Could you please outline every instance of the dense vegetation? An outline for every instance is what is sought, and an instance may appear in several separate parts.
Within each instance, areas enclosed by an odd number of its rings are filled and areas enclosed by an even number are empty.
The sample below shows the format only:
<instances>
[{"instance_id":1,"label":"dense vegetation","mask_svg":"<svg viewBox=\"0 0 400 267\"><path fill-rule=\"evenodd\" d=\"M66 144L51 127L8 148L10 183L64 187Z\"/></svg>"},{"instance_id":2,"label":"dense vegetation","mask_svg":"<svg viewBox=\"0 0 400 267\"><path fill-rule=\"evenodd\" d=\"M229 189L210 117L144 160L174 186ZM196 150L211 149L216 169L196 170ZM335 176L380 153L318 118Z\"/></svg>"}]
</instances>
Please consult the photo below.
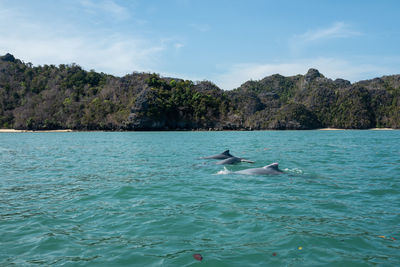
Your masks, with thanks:
<instances>
[{"instance_id":1,"label":"dense vegetation","mask_svg":"<svg viewBox=\"0 0 400 267\"><path fill-rule=\"evenodd\" d=\"M332 80L326 78L315 69L310 69L307 74L287 77L276 74L257 81L249 81L233 91L223 91L209 81L195 82L179 79L163 78L156 74L142 73L134 73L120 78L93 71L86 71L77 65L47 65L34 67L29 63L25 63L9 54L0 57L0 128L29 129L33 130L58 129L93 130L130 130L225 129L312 129L324 127L359 129L378 127L400 128L400 75L386 76L352 84L348 81L341 79Z\"/></svg>"}]
</instances>

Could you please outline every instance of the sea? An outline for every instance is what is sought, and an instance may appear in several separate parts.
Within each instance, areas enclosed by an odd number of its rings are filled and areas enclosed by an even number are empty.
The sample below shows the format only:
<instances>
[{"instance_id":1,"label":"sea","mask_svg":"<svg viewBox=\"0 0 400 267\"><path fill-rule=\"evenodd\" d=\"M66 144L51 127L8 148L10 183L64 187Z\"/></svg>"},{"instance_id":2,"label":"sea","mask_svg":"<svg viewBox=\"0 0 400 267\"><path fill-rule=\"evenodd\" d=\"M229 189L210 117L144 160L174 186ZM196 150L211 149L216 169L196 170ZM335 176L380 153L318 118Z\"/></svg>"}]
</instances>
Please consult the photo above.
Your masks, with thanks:
<instances>
[{"instance_id":1,"label":"sea","mask_svg":"<svg viewBox=\"0 0 400 267\"><path fill-rule=\"evenodd\" d=\"M347 130L339 131L316 131L125 132L0 133L0 266L400 266L400 131ZM229 149L232 154L256 162L224 166L202 157L220 153ZM277 161L283 173L279 175L240 175L234 171L264 166Z\"/></svg>"}]
</instances>

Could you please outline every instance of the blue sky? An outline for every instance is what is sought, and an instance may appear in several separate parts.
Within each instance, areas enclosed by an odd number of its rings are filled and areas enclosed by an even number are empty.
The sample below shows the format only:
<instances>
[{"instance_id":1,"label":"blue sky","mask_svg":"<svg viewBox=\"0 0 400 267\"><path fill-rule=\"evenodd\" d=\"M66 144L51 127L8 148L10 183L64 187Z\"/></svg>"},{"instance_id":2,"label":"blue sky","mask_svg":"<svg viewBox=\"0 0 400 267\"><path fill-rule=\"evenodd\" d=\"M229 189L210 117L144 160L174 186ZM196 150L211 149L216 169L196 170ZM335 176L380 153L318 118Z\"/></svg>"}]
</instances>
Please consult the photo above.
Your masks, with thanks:
<instances>
[{"instance_id":1,"label":"blue sky","mask_svg":"<svg viewBox=\"0 0 400 267\"><path fill-rule=\"evenodd\" d=\"M56 0L0 0L0 54L11 53L26 62L31 62L35 65L70 63L76 63L88 70L92 69L120 76L136 71L155 72L162 75L195 80L211 80L223 89L233 89L249 79L257 80L275 73L286 75L304 74L311 66L330 78L344 78L353 81L400 73L400 18L400 1L376 1L370 0L336 1L312 0L282 1L168 0Z\"/></svg>"}]
</instances>

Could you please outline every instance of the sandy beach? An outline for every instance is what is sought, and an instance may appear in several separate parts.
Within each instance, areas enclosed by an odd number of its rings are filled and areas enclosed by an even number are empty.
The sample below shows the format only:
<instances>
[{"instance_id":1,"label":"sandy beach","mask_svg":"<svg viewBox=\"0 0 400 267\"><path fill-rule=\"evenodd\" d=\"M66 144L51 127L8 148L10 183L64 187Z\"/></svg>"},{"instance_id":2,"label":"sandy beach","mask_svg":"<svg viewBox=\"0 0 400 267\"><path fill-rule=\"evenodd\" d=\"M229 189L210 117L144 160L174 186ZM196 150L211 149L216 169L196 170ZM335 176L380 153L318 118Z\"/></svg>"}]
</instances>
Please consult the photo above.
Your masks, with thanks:
<instances>
[{"instance_id":1,"label":"sandy beach","mask_svg":"<svg viewBox=\"0 0 400 267\"><path fill-rule=\"evenodd\" d=\"M20 133L31 132L29 133L36 132L41 132L39 133L48 132L70 132L74 131L70 129L56 130L45 130L41 131L25 130L8 129L0 129L0 133Z\"/></svg>"},{"instance_id":2,"label":"sandy beach","mask_svg":"<svg viewBox=\"0 0 400 267\"><path fill-rule=\"evenodd\" d=\"M331 131L346 130L360 130L358 129L350 129L334 128L322 128L317 130L326 131ZM396 130L392 128L371 128L369 129L364 129L367 130Z\"/></svg>"},{"instance_id":3,"label":"sandy beach","mask_svg":"<svg viewBox=\"0 0 400 267\"><path fill-rule=\"evenodd\" d=\"M345 130L347 129L335 128L322 128L317 130L326 131L334 131L341 130Z\"/></svg>"}]
</instances>

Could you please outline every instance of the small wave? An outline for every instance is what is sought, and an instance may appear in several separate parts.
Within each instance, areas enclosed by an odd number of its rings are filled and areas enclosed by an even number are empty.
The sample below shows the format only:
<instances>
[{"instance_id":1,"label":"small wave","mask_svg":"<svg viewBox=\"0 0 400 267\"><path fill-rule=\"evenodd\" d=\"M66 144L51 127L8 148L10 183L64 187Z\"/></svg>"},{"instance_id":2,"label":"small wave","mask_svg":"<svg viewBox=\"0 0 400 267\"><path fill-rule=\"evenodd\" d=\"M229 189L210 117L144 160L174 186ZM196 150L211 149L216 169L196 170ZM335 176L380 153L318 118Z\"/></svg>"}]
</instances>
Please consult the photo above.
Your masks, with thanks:
<instances>
[{"instance_id":1,"label":"small wave","mask_svg":"<svg viewBox=\"0 0 400 267\"><path fill-rule=\"evenodd\" d=\"M298 168L288 169L290 168L286 168L282 170L285 172L295 174L302 174L304 173L303 170L302 170Z\"/></svg>"},{"instance_id":2,"label":"small wave","mask_svg":"<svg viewBox=\"0 0 400 267\"><path fill-rule=\"evenodd\" d=\"M217 175L224 175L232 173L232 171L229 171L224 165L224 169L217 172Z\"/></svg>"}]
</instances>

